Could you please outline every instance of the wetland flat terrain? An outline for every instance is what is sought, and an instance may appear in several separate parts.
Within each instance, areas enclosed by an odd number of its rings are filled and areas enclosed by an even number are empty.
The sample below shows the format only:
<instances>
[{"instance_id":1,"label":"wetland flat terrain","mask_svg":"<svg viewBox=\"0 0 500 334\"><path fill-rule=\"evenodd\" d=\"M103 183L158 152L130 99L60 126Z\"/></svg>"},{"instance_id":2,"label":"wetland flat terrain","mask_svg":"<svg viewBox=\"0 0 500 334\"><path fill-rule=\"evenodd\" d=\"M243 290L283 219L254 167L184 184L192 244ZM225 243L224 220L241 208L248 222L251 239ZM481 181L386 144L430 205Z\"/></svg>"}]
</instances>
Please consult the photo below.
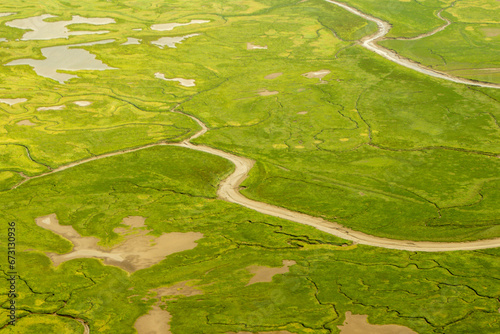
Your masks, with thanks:
<instances>
[{"instance_id":1,"label":"wetland flat terrain","mask_svg":"<svg viewBox=\"0 0 500 334\"><path fill-rule=\"evenodd\" d=\"M494 0L430 1L321 0L159 1L117 3L93 0L83 3L50 0L41 7L37 1L9 2L0 4L0 200L4 235L0 236L1 270L5 283L1 293L0 333L293 333L498 333L500 329L500 245L499 206L500 194L499 59L500 3ZM15 243L7 231L14 225Z\"/></svg>"}]
</instances>

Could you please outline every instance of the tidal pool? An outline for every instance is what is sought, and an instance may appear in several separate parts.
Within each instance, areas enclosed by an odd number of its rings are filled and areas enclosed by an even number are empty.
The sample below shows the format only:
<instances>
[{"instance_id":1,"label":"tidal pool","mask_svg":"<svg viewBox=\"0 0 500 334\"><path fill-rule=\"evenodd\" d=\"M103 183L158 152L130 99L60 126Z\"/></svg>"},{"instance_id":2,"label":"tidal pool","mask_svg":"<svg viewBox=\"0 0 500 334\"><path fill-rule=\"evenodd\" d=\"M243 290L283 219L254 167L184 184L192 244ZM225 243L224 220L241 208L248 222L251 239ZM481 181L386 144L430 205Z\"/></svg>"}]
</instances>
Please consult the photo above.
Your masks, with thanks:
<instances>
[{"instance_id":1,"label":"tidal pool","mask_svg":"<svg viewBox=\"0 0 500 334\"><path fill-rule=\"evenodd\" d=\"M94 34L102 34L110 32L108 31L69 31L67 25L78 24L105 25L115 23L115 19L105 18L87 18L76 15L72 17L71 21L46 22L45 20L49 18L58 17L50 14L45 14L39 16L22 19L18 19L11 21L5 23L7 26L31 31L25 33L21 39L22 40L47 40L61 38L70 38L68 36Z\"/></svg>"},{"instance_id":2,"label":"tidal pool","mask_svg":"<svg viewBox=\"0 0 500 334\"><path fill-rule=\"evenodd\" d=\"M161 31L168 31L172 30L176 27L181 26L185 26L193 24L199 24L208 23L211 21L207 20L192 20L188 23L183 23L185 24L179 23L174 23L158 24L152 25L151 28L152 30Z\"/></svg>"},{"instance_id":3,"label":"tidal pool","mask_svg":"<svg viewBox=\"0 0 500 334\"><path fill-rule=\"evenodd\" d=\"M78 76L65 73L59 73L58 70L72 71L89 70L105 70L116 69L105 64L101 61L96 59L96 56L92 54L87 50L74 48L80 46L89 46L99 44L105 44L114 42L114 39L95 42L71 45L50 47L41 49L43 55L46 59L41 60L28 58L15 60L5 64L6 66L25 65L30 65L38 75L56 80L60 83L63 83L70 79L79 77Z\"/></svg>"},{"instance_id":4,"label":"tidal pool","mask_svg":"<svg viewBox=\"0 0 500 334\"><path fill-rule=\"evenodd\" d=\"M247 43L247 50L262 49L266 49L268 48L266 44L266 46L255 45L251 43Z\"/></svg>"},{"instance_id":5,"label":"tidal pool","mask_svg":"<svg viewBox=\"0 0 500 334\"><path fill-rule=\"evenodd\" d=\"M74 101L73 103L78 106L83 107L89 106L93 103L89 101Z\"/></svg>"},{"instance_id":6,"label":"tidal pool","mask_svg":"<svg viewBox=\"0 0 500 334\"><path fill-rule=\"evenodd\" d=\"M141 39L133 38L127 38L127 41L121 44L122 45L139 45L141 41Z\"/></svg>"},{"instance_id":7,"label":"tidal pool","mask_svg":"<svg viewBox=\"0 0 500 334\"><path fill-rule=\"evenodd\" d=\"M175 37L164 37L159 39L159 40L151 42L153 44L158 46L163 49L165 45L171 48L176 48L175 44L179 44L186 39L192 37L200 35L198 34L192 34L188 35Z\"/></svg>"},{"instance_id":8,"label":"tidal pool","mask_svg":"<svg viewBox=\"0 0 500 334\"><path fill-rule=\"evenodd\" d=\"M58 110L62 110L66 108L66 105L57 105L59 106L42 107L37 108L37 111L43 111Z\"/></svg>"},{"instance_id":9,"label":"tidal pool","mask_svg":"<svg viewBox=\"0 0 500 334\"><path fill-rule=\"evenodd\" d=\"M18 103L22 103L27 101L27 99L25 98L17 98L15 99L0 99L0 103L4 103L9 105L11 106Z\"/></svg>"},{"instance_id":10,"label":"tidal pool","mask_svg":"<svg viewBox=\"0 0 500 334\"><path fill-rule=\"evenodd\" d=\"M158 72L154 74L156 78L161 79L167 81L175 81L179 82L182 86L189 87L191 87L195 86L195 79L190 79L176 78L168 79L167 77L166 79L164 74Z\"/></svg>"}]
</instances>

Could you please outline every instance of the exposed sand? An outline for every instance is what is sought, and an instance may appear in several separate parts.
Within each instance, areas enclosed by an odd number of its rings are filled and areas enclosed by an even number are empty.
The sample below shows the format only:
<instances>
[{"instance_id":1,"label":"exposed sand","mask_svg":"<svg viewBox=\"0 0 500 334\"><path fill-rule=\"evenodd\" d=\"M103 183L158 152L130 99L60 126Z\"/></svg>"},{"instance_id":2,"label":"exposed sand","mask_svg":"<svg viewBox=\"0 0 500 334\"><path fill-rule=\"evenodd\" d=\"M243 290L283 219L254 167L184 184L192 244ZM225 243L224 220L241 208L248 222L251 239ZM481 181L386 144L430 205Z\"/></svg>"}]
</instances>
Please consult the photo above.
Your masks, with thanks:
<instances>
[{"instance_id":1,"label":"exposed sand","mask_svg":"<svg viewBox=\"0 0 500 334\"><path fill-rule=\"evenodd\" d=\"M76 15L72 17L72 21L45 22L45 19L50 18L54 18L55 16L48 14L22 19L18 19L4 23L8 26L26 30L32 30L24 34L21 40L47 40L59 38L69 38L69 36L95 34L104 34L110 31L70 31L67 27L68 25L77 24L81 24L102 25L115 23L115 19L105 18L87 18Z\"/></svg>"},{"instance_id":2,"label":"exposed sand","mask_svg":"<svg viewBox=\"0 0 500 334\"><path fill-rule=\"evenodd\" d=\"M192 20L188 23L174 23L158 24L152 25L151 28L152 30L161 31L168 31L172 30L177 27L181 26L185 26L195 24L199 24L208 23L211 21L207 20Z\"/></svg>"},{"instance_id":3,"label":"exposed sand","mask_svg":"<svg viewBox=\"0 0 500 334\"><path fill-rule=\"evenodd\" d=\"M6 42L9 41L5 38L0 38L0 42Z\"/></svg>"},{"instance_id":4,"label":"exposed sand","mask_svg":"<svg viewBox=\"0 0 500 334\"><path fill-rule=\"evenodd\" d=\"M43 107L39 107L38 106L37 111L43 111L58 110L62 110L66 108L66 105L61 105L57 106Z\"/></svg>"},{"instance_id":5,"label":"exposed sand","mask_svg":"<svg viewBox=\"0 0 500 334\"><path fill-rule=\"evenodd\" d=\"M195 86L195 79L190 79L176 78L168 79L167 77L166 79L164 74L158 72L154 74L156 78L161 79L167 81L175 81L179 82L182 86L189 87L191 87Z\"/></svg>"},{"instance_id":6,"label":"exposed sand","mask_svg":"<svg viewBox=\"0 0 500 334\"><path fill-rule=\"evenodd\" d=\"M304 115L308 113L308 111L300 111L302 112L298 112L297 114L302 115Z\"/></svg>"},{"instance_id":7,"label":"exposed sand","mask_svg":"<svg viewBox=\"0 0 500 334\"><path fill-rule=\"evenodd\" d=\"M200 35L201 34L191 34L183 36L175 37L164 37L159 39L159 40L151 42L153 44L158 46L162 49L166 46L170 47L171 48L176 48L175 44L179 44L186 39Z\"/></svg>"},{"instance_id":8,"label":"exposed sand","mask_svg":"<svg viewBox=\"0 0 500 334\"><path fill-rule=\"evenodd\" d=\"M60 225L55 214L51 215L40 217L35 220L37 225L53 232L69 240L74 246L71 252L65 254L47 253L48 256L56 266L63 262L73 259L80 258L99 258L103 259L105 264L117 266L129 272L147 268L159 262L169 255L178 252L195 248L197 246L196 241L204 236L200 233L193 232L183 233L176 232L164 234L158 237L148 235L149 230L139 228L144 224L144 219L136 216L125 218L123 222L128 228L118 228L114 231L125 236L125 240L120 244L115 246L108 250L97 245L99 239L95 237L83 237L71 226L66 226Z\"/></svg>"},{"instance_id":9,"label":"exposed sand","mask_svg":"<svg viewBox=\"0 0 500 334\"><path fill-rule=\"evenodd\" d=\"M158 305L154 305L150 311L145 315L138 318L134 324L134 328L137 330L138 334L171 334L170 327L171 316L169 312L161 309Z\"/></svg>"},{"instance_id":10,"label":"exposed sand","mask_svg":"<svg viewBox=\"0 0 500 334\"><path fill-rule=\"evenodd\" d=\"M258 94L261 96L267 96L279 94L279 92L277 91L269 91L266 89L262 89L258 91Z\"/></svg>"},{"instance_id":11,"label":"exposed sand","mask_svg":"<svg viewBox=\"0 0 500 334\"><path fill-rule=\"evenodd\" d=\"M72 78L76 78L79 76L63 73L59 73L58 70L74 71L87 70L108 70L115 69L105 64L101 61L96 59L96 56L86 50L72 48L80 46L89 46L99 44L106 44L115 41L113 39L95 42L44 48L41 50L43 55L46 59L41 60L28 58L15 60L5 64L6 66L25 65L30 65L38 75L56 80L61 84Z\"/></svg>"},{"instance_id":12,"label":"exposed sand","mask_svg":"<svg viewBox=\"0 0 500 334\"><path fill-rule=\"evenodd\" d=\"M0 103L4 103L9 105L11 106L20 103L26 102L28 100L25 98L18 98L14 99L0 99Z\"/></svg>"},{"instance_id":13,"label":"exposed sand","mask_svg":"<svg viewBox=\"0 0 500 334\"><path fill-rule=\"evenodd\" d=\"M274 79L282 75L284 73L280 72L276 72L278 73L273 73L265 76L264 79L268 79L269 80Z\"/></svg>"},{"instance_id":14,"label":"exposed sand","mask_svg":"<svg viewBox=\"0 0 500 334\"><path fill-rule=\"evenodd\" d=\"M306 76L305 77L310 79L313 78L317 78L321 80L322 78L331 73L331 71L324 69L323 70L315 71L302 74L302 76Z\"/></svg>"},{"instance_id":15,"label":"exposed sand","mask_svg":"<svg viewBox=\"0 0 500 334\"><path fill-rule=\"evenodd\" d=\"M15 13L6 12L2 12L1 14L0 12L0 17L3 17L12 15Z\"/></svg>"},{"instance_id":16,"label":"exposed sand","mask_svg":"<svg viewBox=\"0 0 500 334\"><path fill-rule=\"evenodd\" d=\"M131 38L129 37L126 42L125 42L120 45L140 45L140 42L143 40L135 38Z\"/></svg>"},{"instance_id":17,"label":"exposed sand","mask_svg":"<svg viewBox=\"0 0 500 334\"><path fill-rule=\"evenodd\" d=\"M89 101L74 101L73 103L78 106L83 107L89 106L93 103Z\"/></svg>"},{"instance_id":18,"label":"exposed sand","mask_svg":"<svg viewBox=\"0 0 500 334\"><path fill-rule=\"evenodd\" d=\"M32 122L29 120L23 120L21 121L20 121L16 123L17 125L26 126L33 126L38 124Z\"/></svg>"},{"instance_id":19,"label":"exposed sand","mask_svg":"<svg viewBox=\"0 0 500 334\"><path fill-rule=\"evenodd\" d=\"M268 45L264 46L255 45L251 43L247 43L247 50L261 49L265 49L269 48L266 46Z\"/></svg>"},{"instance_id":20,"label":"exposed sand","mask_svg":"<svg viewBox=\"0 0 500 334\"><path fill-rule=\"evenodd\" d=\"M292 260L283 260L283 267L274 268L270 267L262 266L250 266L246 268L249 272L254 274L254 275L246 286L256 283L261 282L272 282L272 277L278 274L283 274L289 272L289 267L296 264L296 262Z\"/></svg>"},{"instance_id":21,"label":"exposed sand","mask_svg":"<svg viewBox=\"0 0 500 334\"><path fill-rule=\"evenodd\" d=\"M346 312L346 318L343 325L337 327L341 330L340 334L368 334L366 333L375 334L418 334L418 333L406 327L398 325L373 325L367 322L368 315L354 315L350 312Z\"/></svg>"},{"instance_id":22,"label":"exposed sand","mask_svg":"<svg viewBox=\"0 0 500 334\"><path fill-rule=\"evenodd\" d=\"M349 6L344 3L333 0L324 0L328 2L343 8L354 14L373 22L377 24L378 30L375 34L368 36L361 40L361 45L367 49L385 58L398 64L427 75L446 80L458 83L476 86L500 89L500 84L481 82L471 80L452 76L452 75L429 68L411 60L401 56L395 52L380 46L376 42L384 39L391 27L389 23L363 13L357 9ZM432 32L422 35L423 37L427 37L445 28L447 24L444 26L439 28ZM448 21L439 15L438 16L442 19Z\"/></svg>"}]
</instances>

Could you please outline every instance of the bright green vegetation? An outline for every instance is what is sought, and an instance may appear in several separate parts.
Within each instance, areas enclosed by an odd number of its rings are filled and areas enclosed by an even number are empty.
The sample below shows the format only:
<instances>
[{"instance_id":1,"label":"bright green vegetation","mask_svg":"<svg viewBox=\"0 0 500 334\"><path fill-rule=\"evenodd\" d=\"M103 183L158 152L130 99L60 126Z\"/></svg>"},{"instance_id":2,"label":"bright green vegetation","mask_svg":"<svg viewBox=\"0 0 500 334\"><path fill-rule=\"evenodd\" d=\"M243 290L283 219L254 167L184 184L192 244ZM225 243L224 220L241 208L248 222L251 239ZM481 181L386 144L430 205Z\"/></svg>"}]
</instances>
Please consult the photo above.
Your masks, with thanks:
<instances>
[{"instance_id":1,"label":"bright green vegetation","mask_svg":"<svg viewBox=\"0 0 500 334\"><path fill-rule=\"evenodd\" d=\"M222 158L178 147L159 146L93 161L27 182L11 190L25 175L32 176L85 158L160 142L181 142L201 129L193 120L172 110L195 116L207 125L210 131L193 141L257 160L242 191L248 197L331 220L366 233L398 239L446 241L463 241L499 237L500 198L499 91L457 84L428 77L391 63L359 46L357 40L376 31L375 25L322 0L164 1L44 1L43 10L38 1L3 1L0 11L19 13L0 18L0 52L2 64L21 58L42 58L41 48L116 39L112 43L81 47L115 70L64 72L79 75L65 84L38 75L28 66L0 66L0 99L26 98L27 102L0 105L0 202L2 222L16 221L18 238L18 329L23 333L83 333L83 326L73 319L83 319L94 333L134 333L133 323L156 303L154 289L189 280L205 294L169 298L164 307L172 314L172 333L213 333L284 330L294 333L337 333L347 311L368 315L371 323L402 324L420 333L496 333L500 330L498 250L433 254L395 251L355 245L305 226L274 218L216 199L217 184L233 170L231 164ZM478 76L479 63L495 68L495 49L497 21L492 12L493 1L443 1L390 1L348 0L349 4L392 23L391 37L410 37L431 31L444 23L435 15L439 10L454 23L437 35L415 41L390 40L382 43L409 57L443 70L464 69L468 77L495 82L496 77ZM204 236L195 249L170 255L157 265L131 274L95 259L76 259L54 267L44 252L69 253L72 243L36 225L34 219L55 212L62 225L71 225L83 236L97 236L102 246L113 246L124 239L113 231L127 216L143 216L153 235L171 232L201 232ZM69 26L73 30L109 30L108 34L75 36L55 40L21 41L22 30L6 26L4 22L48 13L59 16L49 21L70 20L72 15L114 18L115 24ZM250 265L281 266L283 260L297 261L287 274L275 276L273 282L246 286L252 275L245 268ZM151 24L210 19L210 23L178 27L171 31L151 31ZM160 48L150 43L162 38L196 34L173 48ZM170 78L196 79L194 88L154 78L158 72ZM8 299L2 284L1 333L13 330L5 325ZM307 78L302 74L322 70L331 71L323 79ZM120 45L130 37L141 39L141 45ZM268 48L247 50L247 42ZM259 96L264 88L279 94ZM2 255L1 270L6 274L6 257ZM284 74L272 80L263 77L280 72ZM5 242L0 242L0 254L6 254ZM88 106L77 106L78 101L93 102ZM39 110L63 105L61 110ZM18 125L27 120L34 125Z\"/></svg>"},{"instance_id":2,"label":"bright green vegetation","mask_svg":"<svg viewBox=\"0 0 500 334\"><path fill-rule=\"evenodd\" d=\"M498 258L498 251L455 252L440 254L431 254L394 251L362 246L348 246L341 240L308 227L270 217L215 199L215 185L232 167L220 158L186 149L173 147L157 147L87 163L68 170L31 181L12 191L2 194L5 216L17 222L18 238L18 303L19 327L26 333L53 332L82 333L83 327L70 318L83 319L89 323L91 333L132 333L135 319L146 312L156 299L153 289L185 281L202 290L205 294L189 297L179 296L167 299L167 309L172 315L171 328L174 333L223 333L231 331L289 330L294 333L337 333L346 311L368 315L371 322L401 324L422 333L464 333L473 328L479 333L496 333L500 319L497 282L500 278L494 269ZM195 249L171 255L157 265L128 275L120 269L104 265L97 259L75 259L54 268L43 252L68 252L71 246L62 238L33 224L34 218L56 212L62 225L70 223L82 234L98 236L103 244L116 242L113 228L120 226L121 220L130 215L144 216L151 233L196 231L204 234ZM295 260L297 264L291 267L289 273L275 276L272 282L246 285L252 276L245 268L251 265L278 267L283 260ZM0 250L5 253L5 243Z\"/></svg>"},{"instance_id":3,"label":"bright green vegetation","mask_svg":"<svg viewBox=\"0 0 500 334\"><path fill-rule=\"evenodd\" d=\"M446 72L456 76L482 81L500 83L500 63L497 56L500 51L500 6L497 0L470 0L455 2L452 7L448 7L440 14L451 21L451 25L434 35L416 40L393 40L381 41L381 45L394 50L400 54L432 68ZM409 28L400 31L399 19L403 17L397 15L393 17L384 17L395 26L389 35L391 37L409 37L414 36L404 33L413 31ZM415 17L421 18L420 14L425 15L425 18L429 18L429 14L424 11L413 11ZM387 10L391 13L392 6L388 6ZM410 2L404 7L410 9ZM347 1L356 6L355 1ZM419 33L430 32L431 29ZM411 4L417 5L412 0ZM442 21L441 26L446 22ZM379 0L377 3L382 4Z\"/></svg>"},{"instance_id":4,"label":"bright green vegetation","mask_svg":"<svg viewBox=\"0 0 500 334\"><path fill-rule=\"evenodd\" d=\"M381 19L390 23L392 27L387 37L413 37L430 31L443 25L445 23L435 15L440 9L447 8L453 4L454 0L427 0L423 1L407 0L388 0L384 1L370 0L344 0L340 1L358 9L362 12Z\"/></svg>"}]
</instances>

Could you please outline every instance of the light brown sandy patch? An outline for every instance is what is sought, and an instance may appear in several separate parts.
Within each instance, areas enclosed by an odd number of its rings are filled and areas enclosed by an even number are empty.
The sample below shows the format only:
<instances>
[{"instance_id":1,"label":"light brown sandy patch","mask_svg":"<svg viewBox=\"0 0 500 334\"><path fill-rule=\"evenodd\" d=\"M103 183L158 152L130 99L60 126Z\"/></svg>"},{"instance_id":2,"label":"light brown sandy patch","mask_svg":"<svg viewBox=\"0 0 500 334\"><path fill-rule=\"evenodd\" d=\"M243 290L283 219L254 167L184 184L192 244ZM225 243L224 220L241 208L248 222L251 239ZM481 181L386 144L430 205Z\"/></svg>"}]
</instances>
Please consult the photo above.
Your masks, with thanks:
<instances>
[{"instance_id":1,"label":"light brown sandy patch","mask_svg":"<svg viewBox=\"0 0 500 334\"><path fill-rule=\"evenodd\" d=\"M74 101L73 103L78 106L83 107L89 106L93 103L89 101Z\"/></svg>"},{"instance_id":2,"label":"light brown sandy patch","mask_svg":"<svg viewBox=\"0 0 500 334\"><path fill-rule=\"evenodd\" d=\"M28 126L33 126L38 124L32 122L29 120L23 120L21 121L20 121L16 123L17 125Z\"/></svg>"},{"instance_id":3,"label":"light brown sandy patch","mask_svg":"<svg viewBox=\"0 0 500 334\"><path fill-rule=\"evenodd\" d=\"M300 88L296 91L298 92L302 92L305 91L305 88Z\"/></svg>"},{"instance_id":4,"label":"light brown sandy patch","mask_svg":"<svg viewBox=\"0 0 500 334\"><path fill-rule=\"evenodd\" d=\"M261 96L267 96L279 94L279 92L277 91L270 91L266 89L262 89L258 91L258 94Z\"/></svg>"},{"instance_id":5,"label":"light brown sandy patch","mask_svg":"<svg viewBox=\"0 0 500 334\"><path fill-rule=\"evenodd\" d=\"M266 46L255 45L251 43L247 43L247 50L262 49L266 49L268 48L266 44Z\"/></svg>"},{"instance_id":6,"label":"light brown sandy patch","mask_svg":"<svg viewBox=\"0 0 500 334\"><path fill-rule=\"evenodd\" d=\"M0 99L0 103L4 103L9 105L10 106L14 105L14 104L26 102L28 100L25 98L17 98L15 99Z\"/></svg>"},{"instance_id":7,"label":"light brown sandy patch","mask_svg":"<svg viewBox=\"0 0 500 334\"><path fill-rule=\"evenodd\" d=\"M340 138L339 140L343 142L349 141L349 138Z\"/></svg>"},{"instance_id":8,"label":"light brown sandy patch","mask_svg":"<svg viewBox=\"0 0 500 334\"><path fill-rule=\"evenodd\" d=\"M133 228L144 227L146 218L145 218L141 216L128 216L123 219L122 223Z\"/></svg>"},{"instance_id":9,"label":"light brown sandy patch","mask_svg":"<svg viewBox=\"0 0 500 334\"><path fill-rule=\"evenodd\" d=\"M158 297L171 296L186 296L201 295L205 293L203 291L193 286L188 285L189 281L184 281L169 287L164 287L151 290L157 292Z\"/></svg>"},{"instance_id":10,"label":"light brown sandy patch","mask_svg":"<svg viewBox=\"0 0 500 334\"><path fill-rule=\"evenodd\" d=\"M116 228L123 235L129 231L122 243L109 249L105 249L97 245L99 239L95 237L83 237L71 226L64 226L60 225L55 214L41 217L35 219L37 225L58 234L72 242L74 246L72 251L65 254L47 253L48 256L56 266L68 260L79 258L98 258L103 259L105 264L119 267L129 272L147 268L158 263L166 257L171 254L195 248L197 245L196 241L203 237L203 234L195 232L179 233L181 232L165 233L158 237L147 234L151 231L144 229L140 229L137 227L144 223L142 217L133 216L125 218L123 223L131 227L128 229Z\"/></svg>"},{"instance_id":11,"label":"light brown sandy patch","mask_svg":"<svg viewBox=\"0 0 500 334\"><path fill-rule=\"evenodd\" d=\"M331 71L324 69L323 70L308 72L301 75L306 77L310 79L313 78L317 78L321 80L322 78L331 73Z\"/></svg>"},{"instance_id":12,"label":"light brown sandy patch","mask_svg":"<svg viewBox=\"0 0 500 334\"><path fill-rule=\"evenodd\" d=\"M289 267L296 264L296 262L292 260L283 260L283 267L274 268L270 267L262 266L257 266L253 265L246 268L249 272L254 274L254 275L246 286L256 283L261 282L272 282L273 275L282 274L289 272Z\"/></svg>"},{"instance_id":13,"label":"light brown sandy patch","mask_svg":"<svg viewBox=\"0 0 500 334\"><path fill-rule=\"evenodd\" d=\"M134 324L134 328L137 330L138 334L171 334L170 327L170 321L172 317L168 311L161 309L158 305L154 305L152 309L146 314L138 318Z\"/></svg>"},{"instance_id":14,"label":"light brown sandy patch","mask_svg":"<svg viewBox=\"0 0 500 334\"><path fill-rule=\"evenodd\" d=\"M337 326L341 330L341 334L364 334L368 333L373 334L418 334L418 333L406 327L398 325L373 325L367 322L368 315L354 315L350 312L346 312L346 318L342 326Z\"/></svg>"},{"instance_id":15,"label":"light brown sandy patch","mask_svg":"<svg viewBox=\"0 0 500 334\"><path fill-rule=\"evenodd\" d=\"M491 37L495 37L499 35L500 35L500 29L498 28L484 28L481 30L483 30L486 36Z\"/></svg>"},{"instance_id":16,"label":"light brown sandy patch","mask_svg":"<svg viewBox=\"0 0 500 334\"><path fill-rule=\"evenodd\" d=\"M273 73L265 76L264 79L266 79L271 80L276 78L282 75L284 73L280 72L276 72L278 73Z\"/></svg>"},{"instance_id":17,"label":"light brown sandy patch","mask_svg":"<svg viewBox=\"0 0 500 334\"><path fill-rule=\"evenodd\" d=\"M58 110L62 110L67 106L65 105L58 105L60 106L43 107L41 107L37 108L37 111L43 111Z\"/></svg>"},{"instance_id":18,"label":"light brown sandy patch","mask_svg":"<svg viewBox=\"0 0 500 334\"><path fill-rule=\"evenodd\" d=\"M308 111L300 111L302 112L298 112L297 114L302 115L304 115L308 113Z\"/></svg>"}]
</instances>

